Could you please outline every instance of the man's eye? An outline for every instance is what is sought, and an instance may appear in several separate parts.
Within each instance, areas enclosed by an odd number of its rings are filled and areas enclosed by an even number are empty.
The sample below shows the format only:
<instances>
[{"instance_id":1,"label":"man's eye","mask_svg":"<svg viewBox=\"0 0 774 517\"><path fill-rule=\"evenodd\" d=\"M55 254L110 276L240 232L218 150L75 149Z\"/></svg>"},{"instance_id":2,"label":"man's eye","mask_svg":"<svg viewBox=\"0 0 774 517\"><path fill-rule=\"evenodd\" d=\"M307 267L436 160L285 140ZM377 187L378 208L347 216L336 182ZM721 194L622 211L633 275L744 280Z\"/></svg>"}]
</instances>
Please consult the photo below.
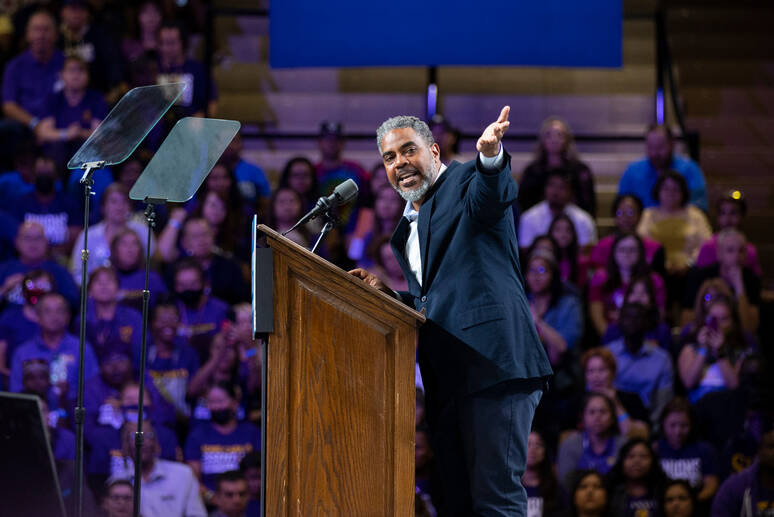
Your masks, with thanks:
<instances>
[{"instance_id":1,"label":"man's eye","mask_svg":"<svg viewBox=\"0 0 774 517\"><path fill-rule=\"evenodd\" d=\"M416 148L414 147L410 147L405 150L405 154L408 155L412 155L416 152Z\"/></svg>"}]
</instances>

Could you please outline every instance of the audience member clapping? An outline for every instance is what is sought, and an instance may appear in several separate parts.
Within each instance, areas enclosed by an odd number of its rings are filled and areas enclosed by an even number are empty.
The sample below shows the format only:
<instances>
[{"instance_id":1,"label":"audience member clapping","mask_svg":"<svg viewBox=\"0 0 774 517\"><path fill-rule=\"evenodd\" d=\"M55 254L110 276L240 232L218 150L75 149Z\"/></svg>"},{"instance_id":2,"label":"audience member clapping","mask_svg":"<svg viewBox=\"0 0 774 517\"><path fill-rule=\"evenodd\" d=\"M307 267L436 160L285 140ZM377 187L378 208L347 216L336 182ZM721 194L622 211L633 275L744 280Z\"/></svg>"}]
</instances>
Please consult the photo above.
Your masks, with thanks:
<instances>
[{"instance_id":1,"label":"audience member clapping","mask_svg":"<svg viewBox=\"0 0 774 517\"><path fill-rule=\"evenodd\" d=\"M660 276L650 270L646 262L644 246L642 240L634 234L618 234L613 243L606 268L597 270L591 278L589 289L589 311L591 320L599 336L604 336L609 325L617 321L618 314L624 302L626 292L633 279L649 275L654 286L655 296L655 302L661 312L665 311L666 299L666 290L663 281Z\"/></svg>"},{"instance_id":2,"label":"audience member clapping","mask_svg":"<svg viewBox=\"0 0 774 517\"><path fill-rule=\"evenodd\" d=\"M709 392L713 391L737 388L739 381L738 374L742 359L751 351L751 345L745 338L734 303L727 298L719 297L709 302L706 319L694 334L686 337L677 364L681 380L687 391L690 402L695 403Z\"/></svg>"},{"instance_id":3,"label":"audience member clapping","mask_svg":"<svg viewBox=\"0 0 774 517\"><path fill-rule=\"evenodd\" d=\"M640 221L643 209L642 203L636 196L629 194L617 195L611 209L615 224L615 232L603 238L595 245L590 254L590 261L593 268L603 268L607 265L614 241L619 235L634 233ZM642 237L645 254L645 259L651 269L662 275L665 271L665 255L663 246L658 242L647 237Z\"/></svg>"},{"instance_id":4,"label":"audience member clapping","mask_svg":"<svg viewBox=\"0 0 774 517\"><path fill-rule=\"evenodd\" d=\"M742 193L735 189L719 199L716 204L716 234L702 245L696 263L697 267L707 267L716 263L718 259L717 252L717 243L718 233L727 229L733 229L741 231L741 226L747 212L747 203ZM743 263L758 275L762 273L757 251L754 244L747 242L745 248L745 259Z\"/></svg>"},{"instance_id":5,"label":"audience member clapping","mask_svg":"<svg viewBox=\"0 0 774 517\"><path fill-rule=\"evenodd\" d=\"M634 194L640 199L646 208L655 206L660 202L653 188L656 182L668 171L677 171L685 180L688 192L686 201L705 211L708 210L708 205L705 180L702 172L698 165L688 157L681 156L674 153L674 139L671 131L666 125L651 125L646 132L646 157L629 164L620 179L618 190L618 194Z\"/></svg>"},{"instance_id":6,"label":"audience member clapping","mask_svg":"<svg viewBox=\"0 0 774 517\"><path fill-rule=\"evenodd\" d=\"M658 458L649 443L641 438L632 438L621 448L617 462L608 475L608 484L610 492L610 509L612 515L624 517L655 517L659 515L659 499L666 478L658 462Z\"/></svg>"},{"instance_id":7,"label":"audience member clapping","mask_svg":"<svg viewBox=\"0 0 774 517\"><path fill-rule=\"evenodd\" d=\"M573 135L566 121L556 116L552 116L543 121L540 131L538 146L533 160L525 167L519 182L520 187L518 200L521 210L525 211L537 204L543 199L545 185L550 171L561 170L569 175L571 182L571 189L575 204L593 217L596 212L596 196L593 176L588 166L578 159Z\"/></svg>"},{"instance_id":8,"label":"audience member clapping","mask_svg":"<svg viewBox=\"0 0 774 517\"><path fill-rule=\"evenodd\" d=\"M695 263L700 248L705 241L711 237L711 229L704 213L694 205L689 204L690 194L685 178L676 171L668 170L659 176L653 188L653 197L658 200L658 204L645 209L636 231L642 236L655 240L664 246L666 255L666 271L672 275L682 275Z\"/></svg>"},{"instance_id":9,"label":"audience member clapping","mask_svg":"<svg viewBox=\"0 0 774 517\"><path fill-rule=\"evenodd\" d=\"M560 169L548 172L545 179L544 200L523 213L520 219L518 233L519 240L518 245L522 248L528 248L536 237L547 233L550 225L554 218L561 214L567 215L574 224L580 248L585 248L596 243L597 237L596 226L591 216L572 202L571 179L567 172Z\"/></svg>"},{"instance_id":10,"label":"audience member clapping","mask_svg":"<svg viewBox=\"0 0 774 517\"><path fill-rule=\"evenodd\" d=\"M576 469L592 469L604 475L611 469L617 457L624 440L618 433L615 405L608 397L600 393L587 393L583 401L581 415L582 431L572 433L560 442L557 460L557 467L559 479L566 487L570 480L569 475Z\"/></svg>"},{"instance_id":11,"label":"audience member clapping","mask_svg":"<svg viewBox=\"0 0 774 517\"><path fill-rule=\"evenodd\" d=\"M663 436L655 445L660 457L660 465L669 478L686 480L697 493L698 502L702 505L708 505L717 490L719 484L716 454L711 445L705 442L698 441L696 437L692 408L686 399L679 397L669 402L664 408L660 422L661 431Z\"/></svg>"}]
</instances>

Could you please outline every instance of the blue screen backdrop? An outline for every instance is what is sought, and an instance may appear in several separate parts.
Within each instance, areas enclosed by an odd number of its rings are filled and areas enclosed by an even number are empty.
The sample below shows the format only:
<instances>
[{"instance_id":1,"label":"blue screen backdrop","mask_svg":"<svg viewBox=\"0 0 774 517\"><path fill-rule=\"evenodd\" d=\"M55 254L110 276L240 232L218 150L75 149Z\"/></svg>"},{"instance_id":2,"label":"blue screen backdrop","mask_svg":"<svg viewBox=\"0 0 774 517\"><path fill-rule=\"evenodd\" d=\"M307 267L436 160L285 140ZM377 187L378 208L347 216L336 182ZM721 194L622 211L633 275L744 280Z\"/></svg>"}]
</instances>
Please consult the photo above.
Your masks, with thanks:
<instances>
[{"instance_id":1,"label":"blue screen backdrop","mask_svg":"<svg viewBox=\"0 0 774 517\"><path fill-rule=\"evenodd\" d=\"M597 67L620 67L622 62L622 0L539 0L533 1L511 0L393 0L388 2L369 0L274 0L270 10L270 62L272 67L324 67L470 65Z\"/></svg>"}]
</instances>

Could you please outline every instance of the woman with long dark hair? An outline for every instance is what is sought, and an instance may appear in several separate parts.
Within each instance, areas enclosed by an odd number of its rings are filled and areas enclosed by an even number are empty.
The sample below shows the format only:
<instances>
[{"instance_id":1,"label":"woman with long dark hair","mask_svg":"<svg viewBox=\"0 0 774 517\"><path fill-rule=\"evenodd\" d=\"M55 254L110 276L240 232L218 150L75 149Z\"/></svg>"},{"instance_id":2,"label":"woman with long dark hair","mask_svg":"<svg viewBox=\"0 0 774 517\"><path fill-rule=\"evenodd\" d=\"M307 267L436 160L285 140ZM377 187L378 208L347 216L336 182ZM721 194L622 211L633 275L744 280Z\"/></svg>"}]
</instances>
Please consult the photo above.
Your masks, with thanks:
<instances>
[{"instance_id":1,"label":"woman with long dark hair","mask_svg":"<svg viewBox=\"0 0 774 517\"><path fill-rule=\"evenodd\" d=\"M606 517L610 515L608 511L609 496L602 475L598 472L594 470L581 470L573 473L572 485L570 493L570 497L571 505L569 513L569 517Z\"/></svg>"},{"instance_id":2,"label":"woman with long dark hair","mask_svg":"<svg viewBox=\"0 0 774 517\"><path fill-rule=\"evenodd\" d=\"M560 488L545 438L539 430L533 428L528 438L526 468L522 478L522 483L527 492L528 515L538 517L549 517L561 515L566 506L565 495Z\"/></svg>"},{"instance_id":3,"label":"woman with long dark hair","mask_svg":"<svg viewBox=\"0 0 774 517\"><path fill-rule=\"evenodd\" d=\"M587 255L582 252L578 244L578 239L574 224L570 218L564 214L560 214L554 218L549 227L548 233L556 242L560 250L557 259L562 280L571 283L580 288L584 288L588 281L588 273L589 263Z\"/></svg>"},{"instance_id":4,"label":"woman with long dark hair","mask_svg":"<svg viewBox=\"0 0 774 517\"><path fill-rule=\"evenodd\" d=\"M607 478L610 497L610 506L611 514L617 517L656 517L660 515L658 498L664 485L666 478L658 462L658 458L647 440L640 438L634 438L626 442L621 449L616 463L608 474Z\"/></svg>"}]
</instances>

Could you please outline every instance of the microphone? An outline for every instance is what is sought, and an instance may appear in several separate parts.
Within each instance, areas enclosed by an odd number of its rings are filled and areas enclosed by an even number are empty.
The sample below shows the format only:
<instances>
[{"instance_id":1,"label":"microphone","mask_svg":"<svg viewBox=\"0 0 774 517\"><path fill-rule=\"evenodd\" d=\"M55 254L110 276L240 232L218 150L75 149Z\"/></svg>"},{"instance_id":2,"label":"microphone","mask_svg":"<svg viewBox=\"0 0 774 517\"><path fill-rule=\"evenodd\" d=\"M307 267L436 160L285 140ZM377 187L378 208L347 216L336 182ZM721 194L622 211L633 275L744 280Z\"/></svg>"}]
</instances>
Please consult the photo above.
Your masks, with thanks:
<instances>
[{"instance_id":1,"label":"microphone","mask_svg":"<svg viewBox=\"0 0 774 517\"><path fill-rule=\"evenodd\" d=\"M332 194L326 197L320 197L315 206L290 229L282 233L283 236L300 226L327 212L332 208L346 204L355 199L358 194L358 189L357 185L353 179L348 179L336 186Z\"/></svg>"}]
</instances>

